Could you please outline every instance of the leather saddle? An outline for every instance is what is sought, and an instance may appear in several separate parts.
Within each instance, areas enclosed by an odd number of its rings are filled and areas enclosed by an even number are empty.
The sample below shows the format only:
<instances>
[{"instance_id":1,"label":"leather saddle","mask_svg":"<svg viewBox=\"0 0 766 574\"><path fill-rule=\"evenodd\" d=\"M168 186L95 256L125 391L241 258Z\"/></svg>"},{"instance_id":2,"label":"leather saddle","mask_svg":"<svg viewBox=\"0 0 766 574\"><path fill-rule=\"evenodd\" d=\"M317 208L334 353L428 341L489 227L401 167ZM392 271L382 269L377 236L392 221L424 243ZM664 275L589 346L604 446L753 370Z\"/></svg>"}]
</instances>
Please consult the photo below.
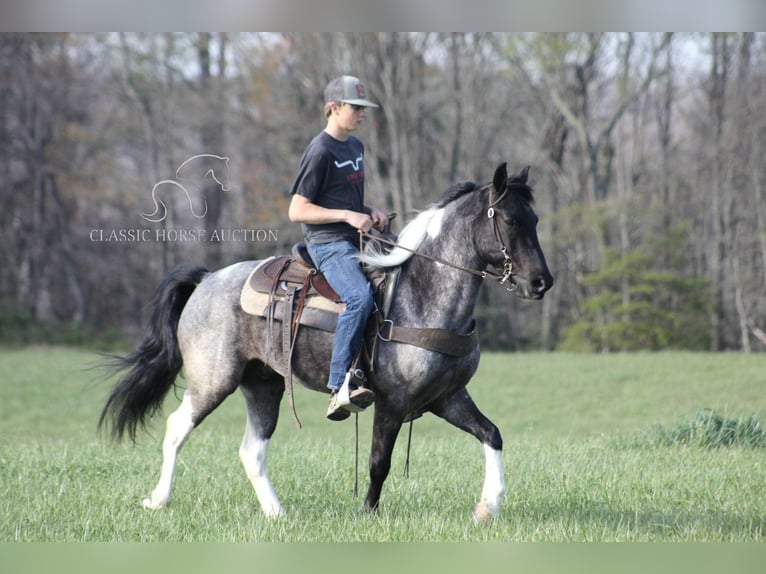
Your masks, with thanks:
<instances>
[{"instance_id":1,"label":"leather saddle","mask_svg":"<svg viewBox=\"0 0 766 574\"><path fill-rule=\"evenodd\" d=\"M336 303L341 302L341 298L328 283L323 274L318 271L312 262L304 243L299 243L293 247L291 256L278 256L267 260L262 264L258 266L248 279L248 287L257 292L280 295L280 291L285 292L292 288L305 289L304 297L320 295L325 298Z\"/></svg>"},{"instance_id":2,"label":"leather saddle","mask_svg":"<svg viewBox=\"0 0 766 574\"><path fill-rule=\"evenodd\" d=\"M245 312L253 315L270 318L270 325L274 320L281 321L286 315L285 302L289 299L293 309L288 314L293 324L291 328L293 337L300 324L330 332L335 331L338 316L345 308L341 298L318 270L311 259L305 244L301 242L292 247L291 254L271 257L261 262L251 273L242 289L240 297L240 305ZM368 276L372 285L377 309L384 309L388 307L386 300L392 298L395 281L386 280L389 274L381 270L368 270Z\"/></svg>"}]
</instances>

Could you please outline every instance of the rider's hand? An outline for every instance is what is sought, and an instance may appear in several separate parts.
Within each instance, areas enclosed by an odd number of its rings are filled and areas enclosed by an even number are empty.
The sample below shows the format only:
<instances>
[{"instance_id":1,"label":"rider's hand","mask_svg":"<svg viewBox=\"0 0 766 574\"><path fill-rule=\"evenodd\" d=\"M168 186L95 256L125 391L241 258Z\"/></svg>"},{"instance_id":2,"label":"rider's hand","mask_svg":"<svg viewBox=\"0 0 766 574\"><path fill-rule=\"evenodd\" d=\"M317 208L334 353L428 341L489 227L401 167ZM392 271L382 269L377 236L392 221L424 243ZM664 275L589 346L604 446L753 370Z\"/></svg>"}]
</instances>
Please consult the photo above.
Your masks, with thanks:
<instances>
[{"instance_id":1,"label":"rider's hand","mask_svg":"<svg viewBox=\"0 0 766 574\"><path fill-rule=\"evenodd\" d=\"M372 206L370 216L372 220L373 227L379 231L383 231L388 222L388 218L386 214L378 209Z\"/></svg>"},{"instance_id":2,"label":"rider's hand","mask_svg":"<svg viewBox=\"0 0 766 574\"><path fill-rule=\"evenodd\" d=\"M366 233L373 227L373 220L370 215L363 213L349 211L346 216L346 220L349 225Z\"/></svg>"}]
</instances>

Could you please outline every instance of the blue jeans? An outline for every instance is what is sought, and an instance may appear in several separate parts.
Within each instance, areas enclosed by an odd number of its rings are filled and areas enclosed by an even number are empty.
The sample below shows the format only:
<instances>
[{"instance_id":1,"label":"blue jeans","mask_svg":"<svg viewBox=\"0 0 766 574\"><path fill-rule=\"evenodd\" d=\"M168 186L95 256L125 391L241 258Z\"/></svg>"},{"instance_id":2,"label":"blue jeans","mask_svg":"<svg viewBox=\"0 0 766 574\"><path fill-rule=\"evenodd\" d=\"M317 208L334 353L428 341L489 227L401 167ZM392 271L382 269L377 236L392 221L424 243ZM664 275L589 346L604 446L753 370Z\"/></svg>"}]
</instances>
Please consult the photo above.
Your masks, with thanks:
<instances>
[{"instance_id":1,"label":"blue jeans","mask_svg":"<svg viewBox=\"0 0 766 574\"><path fill-rule=\"evenodd\" d=\"M347 240L328 243L307 245L308 251L317 267L325 276L328 282L340 296L345 305L345 309L338 318L331 359L329 379L327 385L330 390L337 390L341 387L355 355L362 344L365 326L373 307L373 294L368 280L355 256L359 255L359 249Z\"/></svg>"}]
</instances>

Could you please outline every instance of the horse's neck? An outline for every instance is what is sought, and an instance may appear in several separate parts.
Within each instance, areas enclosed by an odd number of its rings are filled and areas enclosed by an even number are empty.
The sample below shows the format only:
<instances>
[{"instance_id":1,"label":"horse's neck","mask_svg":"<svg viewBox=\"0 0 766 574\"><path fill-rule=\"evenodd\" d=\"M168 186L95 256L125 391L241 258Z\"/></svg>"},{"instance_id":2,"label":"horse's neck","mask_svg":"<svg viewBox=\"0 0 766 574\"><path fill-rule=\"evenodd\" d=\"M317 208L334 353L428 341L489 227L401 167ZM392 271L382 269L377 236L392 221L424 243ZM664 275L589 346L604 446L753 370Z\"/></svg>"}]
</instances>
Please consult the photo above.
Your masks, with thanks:
<instances>
[{"instance_id":1,"label":"horse's neck","mask_svg":"<svg viewBox=\"0 0 766 574\"><path fill-rule=\"evenodd\" d=\"M405 266L401 278L397 298L399 302L399 320L411 326L438 327L456 331L462 330L471 322L482 279L468 272L445 265L415 254ZM480 271L481 264L475 251L469 221L452 213L445 213L445 220L439 233L433 238L427 238L418 251L461 267Z\"/></svg>"}]
</instances>

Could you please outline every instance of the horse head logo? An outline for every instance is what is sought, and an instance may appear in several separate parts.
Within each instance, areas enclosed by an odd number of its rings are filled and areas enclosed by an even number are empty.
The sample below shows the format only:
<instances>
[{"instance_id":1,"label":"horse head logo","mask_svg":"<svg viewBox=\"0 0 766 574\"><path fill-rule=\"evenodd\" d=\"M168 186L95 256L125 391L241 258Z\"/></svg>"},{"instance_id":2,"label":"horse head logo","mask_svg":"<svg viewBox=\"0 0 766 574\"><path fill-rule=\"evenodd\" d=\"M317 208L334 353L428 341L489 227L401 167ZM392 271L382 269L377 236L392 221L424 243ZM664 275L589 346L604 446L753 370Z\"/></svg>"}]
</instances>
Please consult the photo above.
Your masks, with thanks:
<instances>
[{"instance_id":1,"label":"horse head logo","mask_svg":"<svg viewBox=\"0 0 766 574\"><path fill-rule=\"evenodd\" d=\"M180 189L187 198L191 215L198 219L204 218L208 209L207 202L203 195L203 187L199 182L204 182L208 176L220 186L221 191L230 191L230 181L229 158L212 154L200 154L191 157L185 161L177 168L175 179L167 179L159 181L153 186L151 194L154 205L154 211L150 213L139 212L142 217L149 222L156 223L165 220L168 214L168 209L164 202L158 197L160 190L169 187ZM192 182L197 181L196 185L188 185L189 176L193 176ZM201 209L195 209L195 198L202 207Z\"/></svg>"}]
</instances>

